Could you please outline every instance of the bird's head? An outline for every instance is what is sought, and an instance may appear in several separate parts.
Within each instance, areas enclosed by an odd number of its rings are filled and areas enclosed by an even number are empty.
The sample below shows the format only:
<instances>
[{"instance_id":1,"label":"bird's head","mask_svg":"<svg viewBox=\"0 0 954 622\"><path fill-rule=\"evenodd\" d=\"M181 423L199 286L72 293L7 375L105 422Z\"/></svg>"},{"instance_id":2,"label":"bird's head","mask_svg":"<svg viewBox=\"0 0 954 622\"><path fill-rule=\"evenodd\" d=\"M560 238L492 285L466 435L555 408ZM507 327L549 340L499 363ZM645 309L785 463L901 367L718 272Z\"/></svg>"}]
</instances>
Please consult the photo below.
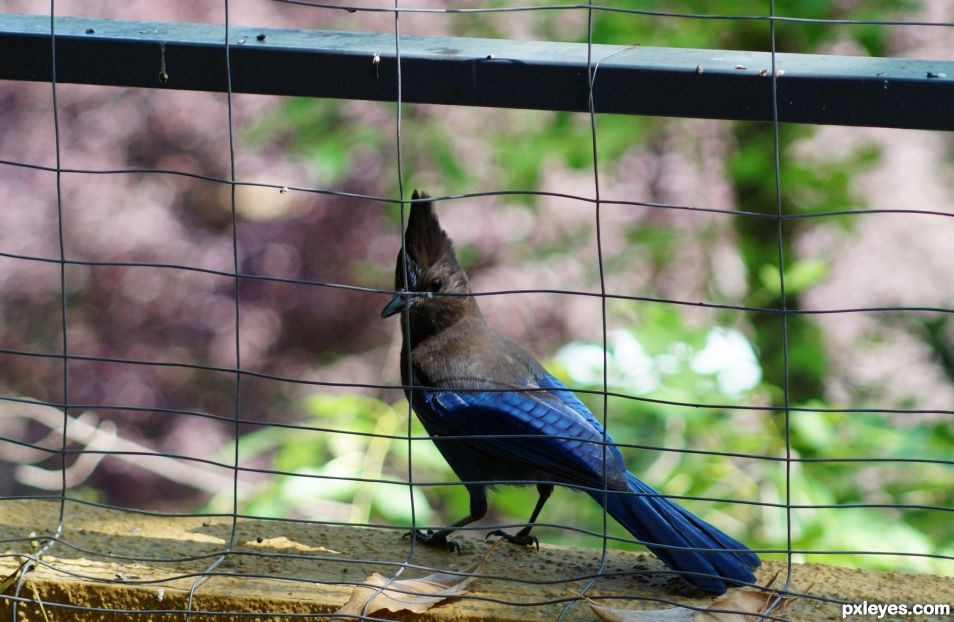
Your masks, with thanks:
<instances>
[{"instance_id":1,"label":"bird's head","mask_svg":"<svg viewBox=\"0 0 954 622\"><path fill-rule=\"evenodd\" d=\"M467 275L457 260L452 242L440 225L428 195L415 190L412 196L413 203L404 237L404 249L398 253L395 274L395 295L382 311L381 316L385 318L403 311L409 314L413 331L437 332L459 320L463 315L476 309L476 304L471 296Z\"/></svg>"}]
</instances>

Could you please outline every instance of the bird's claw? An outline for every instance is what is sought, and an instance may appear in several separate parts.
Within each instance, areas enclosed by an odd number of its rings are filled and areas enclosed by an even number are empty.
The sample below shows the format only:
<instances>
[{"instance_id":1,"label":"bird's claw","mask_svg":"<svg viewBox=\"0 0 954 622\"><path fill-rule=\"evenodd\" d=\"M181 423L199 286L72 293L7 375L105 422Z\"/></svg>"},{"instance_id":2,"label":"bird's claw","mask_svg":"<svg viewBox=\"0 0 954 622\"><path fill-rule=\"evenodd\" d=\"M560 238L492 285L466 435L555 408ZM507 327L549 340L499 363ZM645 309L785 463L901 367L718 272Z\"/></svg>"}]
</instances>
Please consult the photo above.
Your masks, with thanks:
<instances>
[{"instance_id":1,"label":"bird's claw","mask_svg":"<svg viewBox=\"0 0 954 622\"><path fill-rule=\"evenodd\" d=\"M513 535L499 529L488 533L485 537L485 539L489 538L493 536L499 537L512 544L524 546L535 546L539 552L539 539L534 535L518 533Z\"/></svg>"},{"instance_id":2,"label":"bird's claw","mask_svg":"<svg viewBox=\"0 0 954 622\"><path fill-rule=\"evenodd\" d=\"M447 539L447 534L439 531L429 530L424 531L415 529L404 534L402 538L408 538L413 535L416 542L429 546L455 552L459 555L461 554L461 548L459 543L453 540Z\"/></svg>"}]
</instances>

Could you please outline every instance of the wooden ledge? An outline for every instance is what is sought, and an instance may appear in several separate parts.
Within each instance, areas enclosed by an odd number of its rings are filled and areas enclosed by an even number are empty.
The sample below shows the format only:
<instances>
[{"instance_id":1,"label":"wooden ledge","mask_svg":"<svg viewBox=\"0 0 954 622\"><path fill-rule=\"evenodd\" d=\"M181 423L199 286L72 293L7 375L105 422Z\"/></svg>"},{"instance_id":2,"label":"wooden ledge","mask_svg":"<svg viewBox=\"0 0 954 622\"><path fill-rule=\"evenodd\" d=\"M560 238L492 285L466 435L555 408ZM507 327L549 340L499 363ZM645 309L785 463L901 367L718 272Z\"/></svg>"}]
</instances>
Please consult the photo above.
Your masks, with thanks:
<instances>
[{"instance_id":1,"label":"wooden ledge","mask_svg":"<svg viewBox=\"0 0 954 622\"><path fill-rule=\"evenodd\" d=\"M49 620L183 620L191 586L219 557L230 537L230 518L152 516L67 503L62 538L44 552L41 565L27 575L20 597L18 620L44 620L36 599L42 599ZM377 572L391 577L408 555L408 543L394 530L321 526L280 521L239 520L235 551L223 559L212 575L195 590L189 621L199 622L233 619L273 621L319 617L336 609L349 599L353 584ZM492 553L484 572L499 578L476 578L464 598L451 599L422 614L391 614L395 619L530 622L556 619L563 605L542 602L570 598L570 590L581 590L587 581L573 578L595 574L600 562L600 550L541 545L540 552L502 545ZM813 564L794 566L792 590L810 590L812 595L860 603L954 603L954 581L948 578L911 574L864 571ZM0 500L0 580L16 571L21 556L31 553L30 532L40 539L55 532L59 503L29 500ZM605 605L656 610L668 606L659 599L703 607L713 600L672 576L632 574L599 579L589 593L596 596L624 596ZM478 538L464 536L461 556L417 547L412 562L427 569L408 568L401 578L425 575L436 569L461 572L473 566L489 545ZM841 605L801 597L786 608L782 615L793 620L840 620ZM611 550L606 561L609 572L663 570L663 566L652 555ZM784 563L767 561L757 573L760 583L785 570ZM577 602L565 620L595 620L588 607ZM11 619L13 586L0 599L0 618ZM111 609L138 613L110 613Z\"/></svg>"}]
</instances>

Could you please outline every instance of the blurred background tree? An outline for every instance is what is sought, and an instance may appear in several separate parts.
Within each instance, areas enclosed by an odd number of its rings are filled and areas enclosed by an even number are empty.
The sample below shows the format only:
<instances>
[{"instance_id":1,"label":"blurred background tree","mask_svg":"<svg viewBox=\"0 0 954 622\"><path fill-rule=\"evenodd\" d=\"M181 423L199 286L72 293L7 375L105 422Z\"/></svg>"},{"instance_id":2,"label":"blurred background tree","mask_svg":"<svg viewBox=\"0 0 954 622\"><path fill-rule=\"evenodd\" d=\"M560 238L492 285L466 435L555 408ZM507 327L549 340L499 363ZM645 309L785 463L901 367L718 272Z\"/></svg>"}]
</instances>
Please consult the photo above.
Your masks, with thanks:
<instances>
[{"instance_id":1,"label":"blurred background tree","mask_svg":"<svg viewBox=\"0 0 954 622\"><path fill-rule=\"evenodd\" d=\"M677 304L616 298L607 300L608 400L603 400L601 301L594 297L524 294L480 298L490 320L541 358L584 398L626 450L633 470L668 494L716 499L685 503L755 548L785 548L786 367L792 456L791 501L795 505L906 504L909 508L793 509L792 536L795 550L861 550L954 555L952 466L954 382L950 312L789 314L786 364L780 313L697 306L695 302L770 310L782 308L778 253L785 258L785 308L792 310L892 306L951 308L952 218L915 215L816 216L823 213L878 208L942 210L954 196L951 138L940 133L782 125L778 133L781 197L776 197L775 134L770 124L599 115L597 128L604 266L608 293L686 302ZM238 187L240 271L294 281L241 280L241 367L290 381L244 376L237 406L232 373L181 367L71 361L70 402L90 406L122 436L166 453L231 461L234 414L242 416L239 443L242 466L286 472L278 477L243 471L242 511L249 514L382 524L410 524L409 463L415 482L449 482L414 489L413 520L440 525L462 514L467 497L396 390L375 388L399 383L397 323L376 320L385 296L300 282L388 288L400 239L398 206L348 196ZM599 292L593 205L529 192L538 191L594 196L589 116L581 114L403 105L400 153L406 185L442 195L500 190L515 194L443 201L439 210L478 291L543 288ZM225 368L235 365L233 283L229 277L157 268L69 265L67 272L69 342L74 354L123 360L176 362ZM231 272L231 201L228 186L180 176L138 173L62 176L66 256L91 261L170 263ZM397 196L396 107L391 103L234 96L239 179L383 197ZM63 166L179 170L224 178L228 170L226 102L222 95L59 85ZM0 333L6 350L55 353L60 350L58 266L1 257ZM592 39L599 43L768 50L770 26L763 20L707 20L596 12ZM781 52L947 57L953 29L782 22L776 28ZM108 457L69 494L121 506L157 509L232 508L229 494L170 480L144 458L136 467ZM52 174L3 165L0 180L11 206L0 214L0 251L58 258L56 200ZM587 40L584 10L501 14L403 14L402 33L580 41ZM9 83L0 92L0 158L51 166L54 152L48 85ZM242 2L232 19L248 25L391 31L393 15ZM954 8L942 2L890 0L883 2L777 2L779 14L805 18L954 20ZM2 394L62 403L61 361L0 353ZM17 464L10 439L59 446L49 430L6 401L0 434L0 496L37 492ZM595 504L579 504L564 491L544 511L541 540L599 546L603 520ZM68 15L222 23L221 11L188 3L158 9L150 2L56 3ZM797 555L809 561L954 574L950 560L909 555ZM624 6L696 14L765 14L764 1L673 0ZM492 499L494 522L524 521L533 493L506 489ZM726 213L685 211L666 206L710 207ZM13 2L10 11L38 11L30 2ZM778 200L788 218L777 235ZM642 201L646 206L614 205L611 200ZM870 456L895 462L851 462ZM343 478L386 479L392 485ZM52 457L36 464L59 468Z\"/></svg>"}]
</instances>

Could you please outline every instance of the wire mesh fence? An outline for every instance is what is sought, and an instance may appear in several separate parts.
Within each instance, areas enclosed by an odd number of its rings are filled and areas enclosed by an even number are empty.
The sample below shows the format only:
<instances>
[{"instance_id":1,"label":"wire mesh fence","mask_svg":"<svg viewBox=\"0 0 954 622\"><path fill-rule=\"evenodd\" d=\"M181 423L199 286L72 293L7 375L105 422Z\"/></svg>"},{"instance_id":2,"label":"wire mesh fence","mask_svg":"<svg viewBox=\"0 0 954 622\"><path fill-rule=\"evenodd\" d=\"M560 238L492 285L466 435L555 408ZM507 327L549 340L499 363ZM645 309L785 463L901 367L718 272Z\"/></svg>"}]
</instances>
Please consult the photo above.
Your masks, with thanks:
<instances>
[{"instance_id":1,"label":"wire mesh fence","mask_svg":"<svg viewBox=\"0 0 954 622\"><path fill-rule=\"evenodd\" d=\"M244 518L387 529L396 541L408 530L444 527L466 510L468 497L401 396L400 322L380 322L416 186L434 193L439 216L473 276L474 296L493 322L537 352L557 352L547 364L584 400L638 475L784 568L780 593L837 604L839 599L791 586L796 561L952 574L951 323L949 184L938 164L951 150L948 136L866 128L854 133L782 124L780 51L888 54L894 45L922 58L950 49L952 18L934 5L812 14L771 2L634 7L626 3L511 4L226 2L182 8L173 18L222 26L223 94L163 91L179 74L163 48L156 51L156 89L126 90L58 83L57 18L65 14L172 21L147 5L29 3L11 9L47 16L50 83L10 83L4 108L24 124L7 124L1 150L5 196L2 428L3 503L44 499L58 507L53 522L4 542L14 548L37 541L4 597L14 612L35 599L23 589L33 567L61 567L48 556L85 546L63 535L75 504L119 508L130 515L171 513L226 521L221 546L177 561L198 561L185 606L122 613L213 614L192 607L210 577L243 576L229 564L242 555L326 562L326 553L250 552L242 547ZM409 32L563 39L578 42L588 52L578 87L587 112L510 111L407 103L401 49ZM760 84L771 122L681 121L603 114L599 83L614 60L661 42L716 48L722 40L769 54L767 67L732 66ZM363 78L390 82L395 104L285 100L234 92L232 62L250 39L234 36L237 24L389 31L391 48L370 51ZM600 598L600 580L662 573L618 568L607 555L636 541L595 505L558 491L537 524L540 539L597 548L598 564L560 579ZM490 530L522 527L534 493L523 488L491 497L491 520L460 528L465 548ZM412 571L441 570L421 562L421 544L409 537L402 559L352 558L388 567L385 587ZM581 614L580 593L526 604L502 594L495 600L516 605L556 605L559 619ZM364 577L325 576L317 569L309 581L352 586ZM175 561L113 549L115 560ZM927 70L924 83L949 81L946 72ZM115 582L163 586L163 576ZM844 251L840 228L863 241ZM775 602L760 617L787 619ZM593 53L607 43L624 46L609 56ZM258 617L320 615L267 610ZM918 181L904 186L892 169ZM270 578L303 581L276 570ZM701 63L688 75L707 76Z\"/></svg>"}]
</instances>

